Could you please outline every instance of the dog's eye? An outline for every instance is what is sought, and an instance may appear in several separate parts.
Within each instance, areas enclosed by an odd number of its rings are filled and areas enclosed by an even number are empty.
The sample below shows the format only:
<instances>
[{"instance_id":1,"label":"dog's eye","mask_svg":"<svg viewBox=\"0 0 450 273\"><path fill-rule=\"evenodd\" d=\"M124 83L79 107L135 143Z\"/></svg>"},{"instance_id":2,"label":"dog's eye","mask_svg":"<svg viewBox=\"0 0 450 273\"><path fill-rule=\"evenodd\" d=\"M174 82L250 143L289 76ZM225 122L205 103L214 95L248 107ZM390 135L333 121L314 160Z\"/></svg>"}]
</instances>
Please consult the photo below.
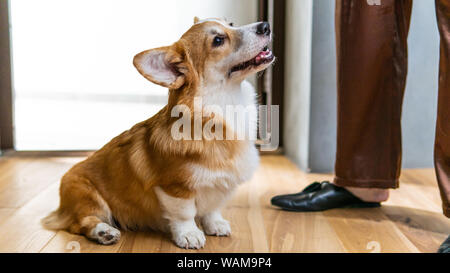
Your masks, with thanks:
<instances>
[{"instance_id":1,"label":"dog's eye","mask_svg":"<svg viewBox=\"0 0 450 273\"><path fill-rule=\"evenodd\" d=\"M229 26L233 27L234 25L235 24L231 22L230 24L229 22Z\"/></svg>"},{"instance_id":2,"label":"dog's eye","mask_svg":"<svg viewBox=\"0 0 450 273\"><path fill-rule=\"evenodd\" d=\"M220 36L216 36L213 41L213 46L216 47L222 46L224 43L225 38Z\"/></svg>"}]
</instances>

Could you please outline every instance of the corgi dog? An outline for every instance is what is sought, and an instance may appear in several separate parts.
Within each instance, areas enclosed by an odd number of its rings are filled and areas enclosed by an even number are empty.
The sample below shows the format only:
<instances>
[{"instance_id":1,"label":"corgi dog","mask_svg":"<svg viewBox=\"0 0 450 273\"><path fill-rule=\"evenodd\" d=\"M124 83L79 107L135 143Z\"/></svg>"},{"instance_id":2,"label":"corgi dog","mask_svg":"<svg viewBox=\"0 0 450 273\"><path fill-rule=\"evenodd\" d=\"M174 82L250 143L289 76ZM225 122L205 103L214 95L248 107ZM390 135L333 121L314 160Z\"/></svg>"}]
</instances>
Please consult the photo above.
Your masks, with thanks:
<instances>
[{"instance_id":1,"label":"corgi dog","mask_svg":"<svg viewBox=\"0 0 450 273\"><path fill-rule=\"evenodd\" d=\"M241 125L225 115L208 109L209 105L222 107L240 105L255 110L247 112L249 123L256 123L256 92L245 79L249 76L265 69L274 62L275 57L268 47L271 41L270 24L263 22L237 27L218 19L199 20L195 18L193 26L175 43L170 46L148 50L136 55L133 62L139 73L148 80L169 89L168 103L159 113L147 120L137 124L112 140L85 160L71 168L61 179L59 208L41 221L47 229L65 230L71 233L84 235L89 239L105 245L116 243L120 238L120 230L156 230L170 233L172 239L177 246L188 249L199 249L205 245L205 235L218 236L227 236L231 234L230 224L222 216L220 211L238 185L250 179L259 163L259 154L255 146L255 140L249 136L254 132L247 132L243 138L228 139L228 133L236 136L236 127ZM183 118L189 118L185 125L204 126L214 120L214 125L210 127L212 133L227 132L227 138L207 138L202 130L198 137L190 129L183 133L184 138L173 137L180 131L173 127L181 119L173 114L174 108L183 105ZM256 132L256 126L250 126L252 131ZM200 110L196 109L196 104L200 105Z\"/></svg>"}]
</instances>

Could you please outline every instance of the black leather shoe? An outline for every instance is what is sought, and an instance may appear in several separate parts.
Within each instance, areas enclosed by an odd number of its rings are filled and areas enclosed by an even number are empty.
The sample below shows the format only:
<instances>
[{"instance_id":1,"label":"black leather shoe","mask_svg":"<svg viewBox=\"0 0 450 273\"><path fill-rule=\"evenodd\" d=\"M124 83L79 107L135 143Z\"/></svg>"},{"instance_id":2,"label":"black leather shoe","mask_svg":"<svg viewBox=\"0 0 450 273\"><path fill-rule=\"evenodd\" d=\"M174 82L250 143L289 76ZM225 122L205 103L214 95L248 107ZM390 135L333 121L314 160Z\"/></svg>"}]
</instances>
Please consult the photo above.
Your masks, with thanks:
<instances>
[{"instance_id":1,"label":"black leather shoe","mask_svg":"<svg viewBox=\"0 0 450 273\"><path fill-rule=\"evenodd\" d=\"M272 204L280 199L283 199L289 197L293 197L301 195L308 193L314 192L321 189L321 183L317 182L314 182L308 186L302 191L298 193L292 194L282 195L276 196L271 199Z\"/></svg>"},{"instance_id":2,"label":"black leather shoe","mask_svg":"<svg viewBox=\"0 0 450 273\"><path fill-rule=\"evenodd\" d=\"M446 241L442 244L438 251L438 253L445 253L450 254L450 236L449 236Z\"/></svg>"},{"instance_id":3,"label":"black leather shoe","mask_svg":"<svg viewBox=\"0 0 450 273\"><path fill-rule=\"evenodd\" d=\"M328 182L321 182L320 187L315 183L314 183L301 192L296 194L277 196L271 199L272 205L277 206L285 210L303 212L323 211L336 208L366 208L381 207L380 203L365 202L355 196L344 188L335 185Z\"/></svg>"}]
</instances>

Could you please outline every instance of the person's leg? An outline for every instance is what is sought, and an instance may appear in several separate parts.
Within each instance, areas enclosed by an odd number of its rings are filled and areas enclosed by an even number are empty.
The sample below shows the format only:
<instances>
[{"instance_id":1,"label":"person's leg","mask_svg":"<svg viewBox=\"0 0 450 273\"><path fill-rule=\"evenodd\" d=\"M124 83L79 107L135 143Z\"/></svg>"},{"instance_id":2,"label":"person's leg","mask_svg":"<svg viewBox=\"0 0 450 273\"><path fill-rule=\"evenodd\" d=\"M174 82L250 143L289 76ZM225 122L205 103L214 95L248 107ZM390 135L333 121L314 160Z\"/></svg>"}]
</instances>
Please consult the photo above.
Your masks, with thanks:
<instances>
[{"instance_id":1,"label":"person's leg","mask_svg":"<svg viewBox=\"0 0 450 273\"><path fill-rule=\"evenodd\" d=\"M412 0L387 0L381 1L381 5L369 5L367 1L351 0L336 0L336 22L338 77L338 123L336 164L335 168L336 176L334 183L339 186L344 187L362 200L372 202L380 202L387 200L389 188L397 188L401 167L401 112L407 72L407 42L412 4Z\"/></svg>"},{"instance_id":2,"label":"person's leg","mask_svg":"<svg viewBox=\"0 0 450 273\"><path fill-rule=\"evenodd\" d=\"M294 211L319 211L342 207L378 207L380 202L387 200L390 188L397 188L401 165L401 110L407 72L407 40L412 4L412 0L382 0L380 5L369 5L368 1L356 0L336 0L336 35L337 51L338 127L337 138L336 173L335 184L326 183L313 183L300 193L276 196L271 199L272 204L281 208Z\"/></svg>"},{"instance_id":3,"label":"person's leg","mask_svg":"<svg viewBox=\"0 0 450 273\"><path fill-rule=\"evenodd\" d=\"M448 217L450 217L450 0L436 0L436 6L439 29L441 36L440 72L439 83L439 91L438 114L436 130L435 153L435 164L437 177L443 203L443 208L444 214Z\"/></svg>"},{"instance_id":4,"label":"person's leg","mask_svg":"<svg viewBox=\"0 0 450 273\"><path fill-rule=\"evenodd\" d=\"M450 218L450 0L436 0L436 10L439 29L441 37L440 63L439 92L438 113L436 130L435 153L435 167L443 205L443 211L446 216ZM447 240L442 244L438 251L441 253L450 253L450 235Z\"/></svg>"},{"instance_id":5,"label":"person's leg","mask_svg":"<svg viewBox=\"0 0 450 273\"><path fill-rule=\"evenodd\" d=\"M443 213L450 218L450 0L435 0L438 25L441 38L440 55L439 95L438 106L438 113L436 129L435 152L434 156L435 162L435 168L443 205ZM447 240L442 244L438 251L441 253L450 253L450 235Z\"/></svg>"}]
</instances>

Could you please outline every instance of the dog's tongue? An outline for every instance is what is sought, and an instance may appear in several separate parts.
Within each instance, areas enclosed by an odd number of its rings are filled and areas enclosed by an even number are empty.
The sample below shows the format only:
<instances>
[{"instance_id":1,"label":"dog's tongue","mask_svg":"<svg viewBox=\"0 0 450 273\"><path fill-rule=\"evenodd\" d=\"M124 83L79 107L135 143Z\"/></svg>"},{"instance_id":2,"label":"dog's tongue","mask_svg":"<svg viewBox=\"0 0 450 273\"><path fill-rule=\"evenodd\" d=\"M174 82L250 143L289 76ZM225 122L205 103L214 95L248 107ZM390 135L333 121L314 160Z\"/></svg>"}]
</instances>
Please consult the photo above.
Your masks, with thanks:
<instances>
[{"instance_id":1,"label":"dog's tongue","mask_svg":"<svg viewBox=\"0 0 450 273\"><path fill-rule=\"evenodd\" d=\"M269 50L265 50L267 51L261 51L255 58L255 62L256 64L260 64L270 57L272 54L273 53Z\"/></svg>"}]
</instances>

